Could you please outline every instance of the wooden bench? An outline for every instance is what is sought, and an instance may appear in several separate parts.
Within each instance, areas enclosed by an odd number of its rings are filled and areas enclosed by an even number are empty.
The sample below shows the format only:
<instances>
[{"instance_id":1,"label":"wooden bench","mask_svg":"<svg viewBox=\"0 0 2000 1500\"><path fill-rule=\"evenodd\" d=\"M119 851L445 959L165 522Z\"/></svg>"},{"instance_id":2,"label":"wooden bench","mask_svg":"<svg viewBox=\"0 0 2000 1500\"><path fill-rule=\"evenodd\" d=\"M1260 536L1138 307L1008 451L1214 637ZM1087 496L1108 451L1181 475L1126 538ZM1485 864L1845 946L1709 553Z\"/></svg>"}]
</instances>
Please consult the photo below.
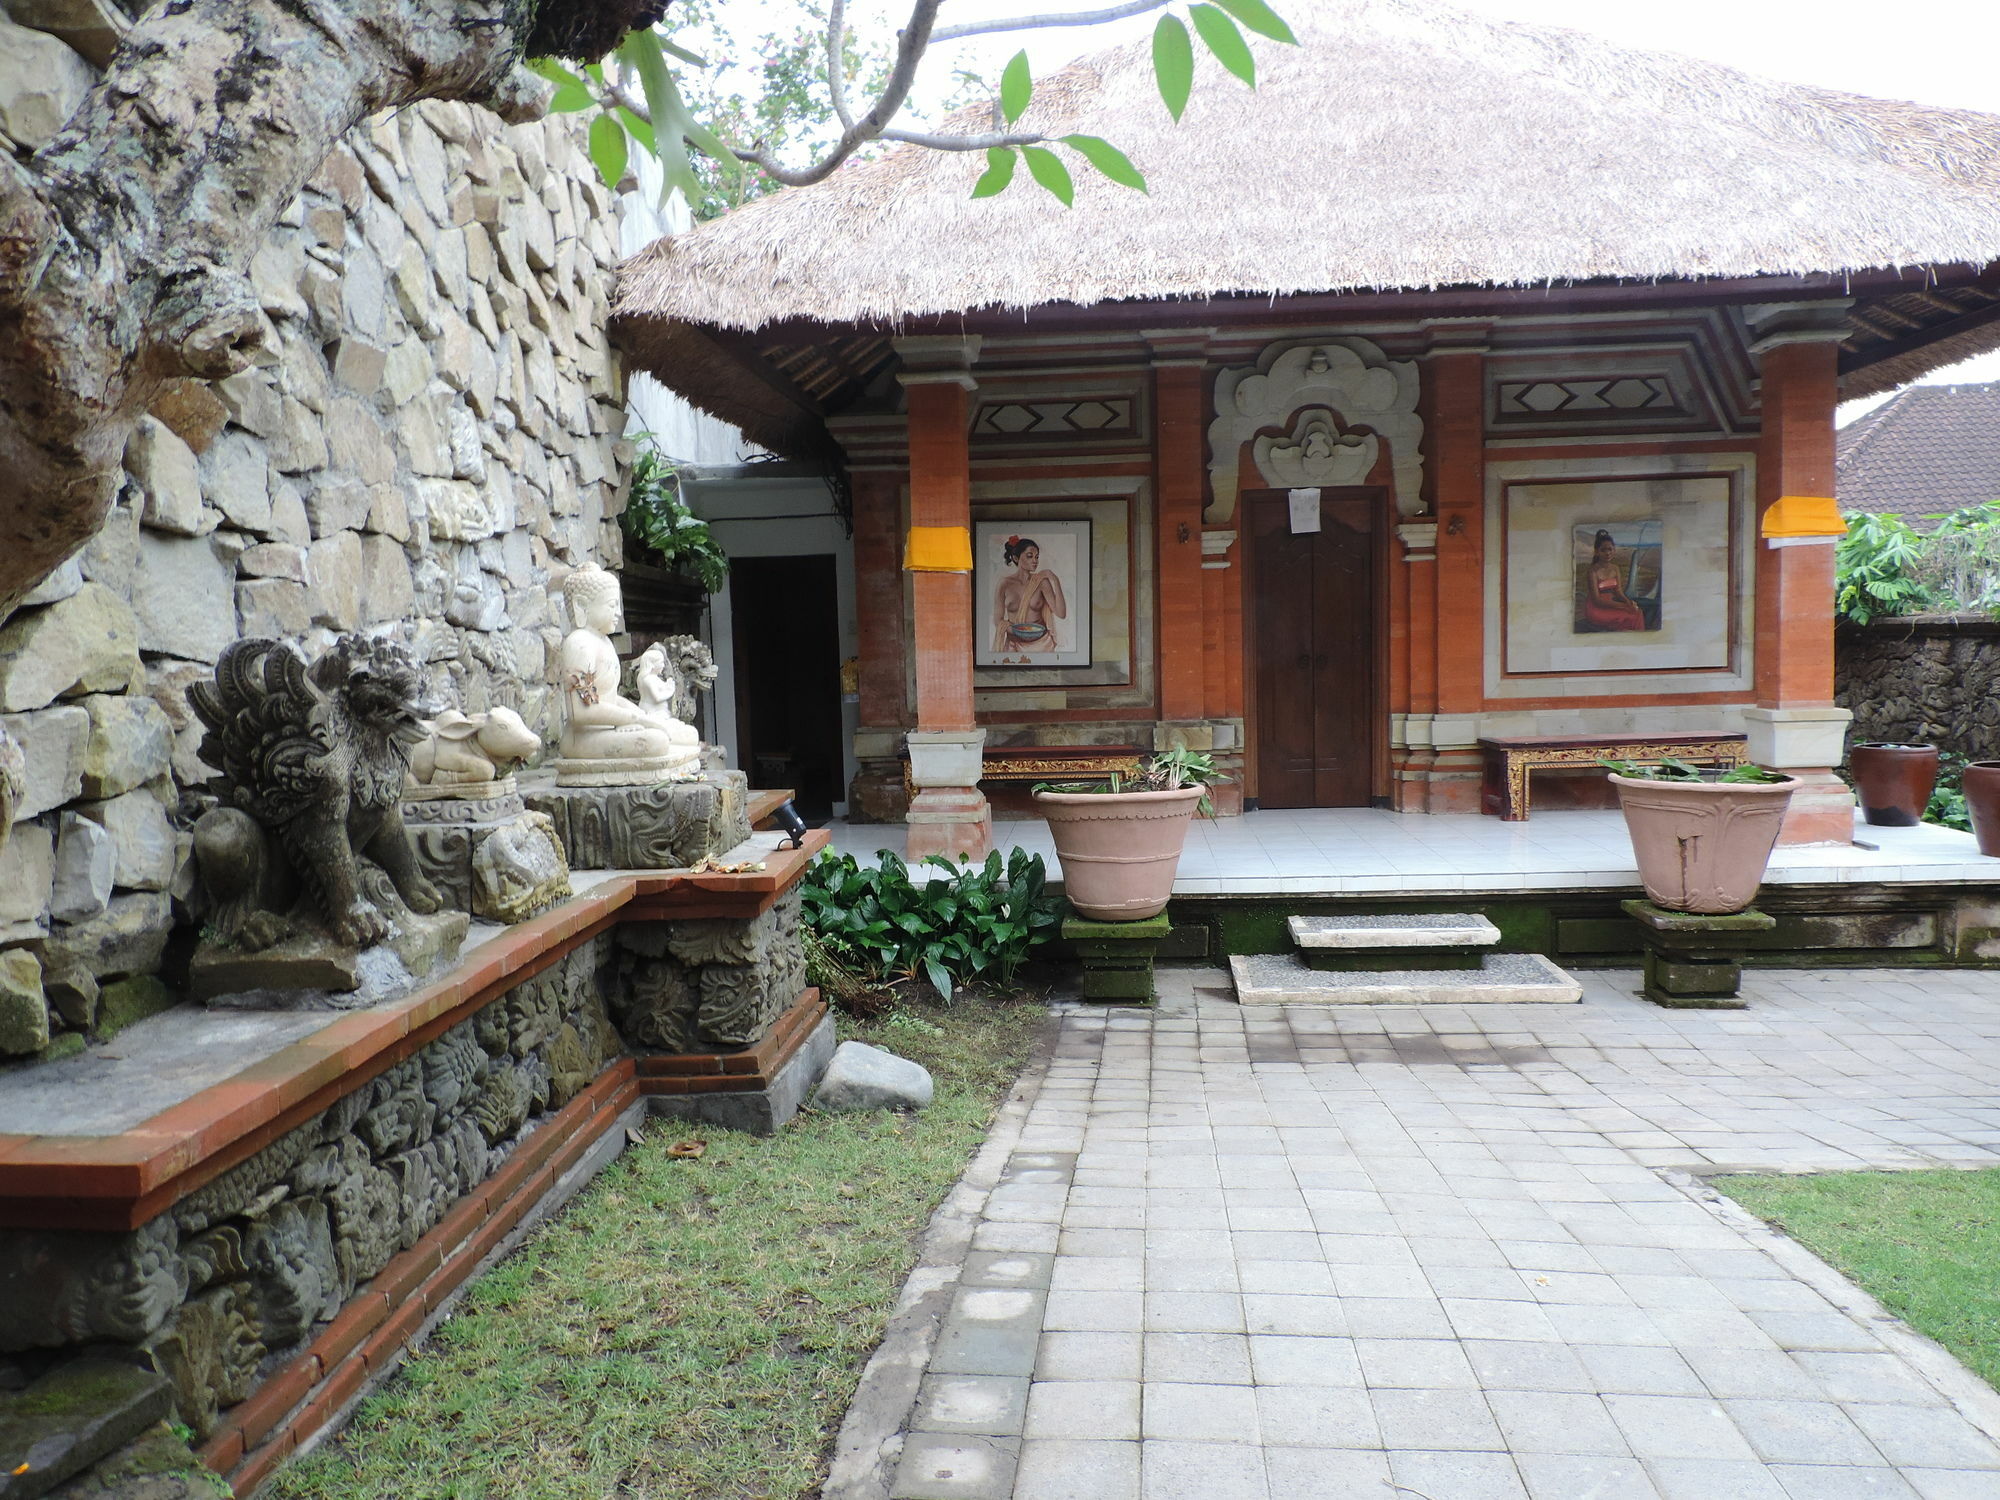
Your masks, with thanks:
<instances>
[{"instance_id":1,"label":"wooden bench","mask_svg":"<svg viewBox=\"0 0 2000 1500\"><path fill-rule=\"evenodd\" d=\"M1655 764L1671 758L1702 764L1733 766L1747 762L1746 736L1739 733L1698 732L1671 734L1546 735L1479 739L1483 760L1482 806L1484 813L1497 815L1504 821L1526 821L1529 815L1529 777L1532 770L1565 767L1591 767L1608 758Z\"/></svg>"},{"instance_id":2,"label":"wooden bench","mask_svg":"<svg viewBox=\"0 0 2000 1500\"><path fill-rule=\"evenodd\" d=\"M1113 775L1130 776L1139 770L1143 752L1137 745L1088 746L1013 746L988 747L982 753L981 782L1036 783L1108 782ZM906 789L914 791L907 758L903 768Z\"/></svg>"}]
</instances>

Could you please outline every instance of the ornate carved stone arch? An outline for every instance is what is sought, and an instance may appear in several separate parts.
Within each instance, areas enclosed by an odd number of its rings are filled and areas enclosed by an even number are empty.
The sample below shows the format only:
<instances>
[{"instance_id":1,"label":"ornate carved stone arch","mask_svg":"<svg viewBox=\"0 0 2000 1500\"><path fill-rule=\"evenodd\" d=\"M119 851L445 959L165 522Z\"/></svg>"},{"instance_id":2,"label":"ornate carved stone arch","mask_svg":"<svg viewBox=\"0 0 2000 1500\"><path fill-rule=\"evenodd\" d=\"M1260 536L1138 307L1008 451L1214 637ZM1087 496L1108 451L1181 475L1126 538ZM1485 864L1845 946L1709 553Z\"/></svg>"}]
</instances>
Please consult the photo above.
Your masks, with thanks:
<instances>
[{"instance_id":1,"label":"ornate carved stone arch","mask_svg":"<svg viewBox=\"0 0 2000 1500\"><path fill-rule=\"evenodd\" d=\"M1212 499L1203 517L1209 526L1226 526L1233 520L1237 504L1240 455L1243 444L1254 440L1253 457L1264 480L1277 488L1360 483L1372 466L1383 441L1390 447L1395 505L1404 517L1421 514L1422 423L1416 412L1420 376L1415 361L1392 360L1366 339L1345 336L1267 347L1255 365L1223 370L1216 383L1216 413L1209 430ZM1274 438L1265 429L1283 428L1288 435Z\"/></svg>"}]
</instances>

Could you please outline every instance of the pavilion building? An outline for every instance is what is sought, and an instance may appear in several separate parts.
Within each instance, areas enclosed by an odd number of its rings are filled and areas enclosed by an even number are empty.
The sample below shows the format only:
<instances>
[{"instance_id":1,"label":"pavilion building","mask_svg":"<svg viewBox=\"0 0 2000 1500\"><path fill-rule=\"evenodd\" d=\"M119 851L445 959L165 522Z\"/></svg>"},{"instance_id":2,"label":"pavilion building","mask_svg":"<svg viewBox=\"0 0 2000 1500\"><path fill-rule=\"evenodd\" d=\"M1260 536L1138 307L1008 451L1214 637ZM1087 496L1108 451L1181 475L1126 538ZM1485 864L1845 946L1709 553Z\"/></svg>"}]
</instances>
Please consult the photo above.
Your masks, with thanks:
<instances>
[{"instance_id":1,"label":"pavilion building","mask_svg":"<svg viewBox=\"0 0 2000 1500\"><path fill-rule=\"evenodd\" d=\"M1749 757L1801 776L1786 842L1846 841L1853 807L1837 776L1849 714L1833 704L1835 406L2000 344L2000 117L1840 94L1544 28L1490 22L1421 0L1322 0L1285 9L1302 45L1259 44L1255 91L1205 65L1181 124L1160 105L1144 45L1107 51L1040 82L1024 127L1110 138L1148 178L1143 196L1079 170L1072 209L1023 179L996 198L970 196L985 158L902 148L654 243L622 268L613 334L635 363L774 452L842 474L851 508L856 678L851 815L906 818L911 853L984 849L995 766L1084 764L1178 743L1213 751L1233 776L1218 809L1370 805L1410 812L1479 811L1482 738L1683 732L1746 734Z\"/></svg>"}]
</instances>

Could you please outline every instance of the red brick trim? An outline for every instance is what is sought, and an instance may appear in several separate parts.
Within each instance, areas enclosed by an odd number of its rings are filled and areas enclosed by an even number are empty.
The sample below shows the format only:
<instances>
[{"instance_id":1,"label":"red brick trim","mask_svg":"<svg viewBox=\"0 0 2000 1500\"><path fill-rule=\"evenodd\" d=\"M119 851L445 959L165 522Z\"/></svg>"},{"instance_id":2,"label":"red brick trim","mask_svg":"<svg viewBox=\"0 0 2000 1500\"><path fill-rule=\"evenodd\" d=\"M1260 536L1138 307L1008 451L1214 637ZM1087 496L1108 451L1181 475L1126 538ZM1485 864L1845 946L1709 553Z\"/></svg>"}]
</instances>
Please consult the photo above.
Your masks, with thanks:
<instances>
[{"instance_id":1,"label":"red brick trim","mask_svg":"<svg viewBox=\"0 0 2000 1500\"><path fill-rule=\"evenodd\" d=\"M488 1180L457 1204L415 1246L393 1258L306 1347L244 1401L227 1410L199 1456L242 1497L254 1492L282 1461L332 1423L371 1379L386 1372L401 1358L412 1338L574 1164L608 1133L641 1093L632 1058L622 1058L521 1142Z\"/></svg>"},{"instance_id":2,"label":"red brick trim","mask_svg":"<svg viewBox=\"0 0 2000 1500\"><path fill-rule=\"evenodd\" d=\"M758 872L623 874L484 945L476 955L396 1005L349 1015L126 1131L110 1136L0 1136L0 1228L118 1231L135 1229L425 1045L486 1004L565 957L579 945L620 922L756 916L774 904L830 838L824 830L812 830L800 849L773 851Z\"/></svg>"}]
</instances>

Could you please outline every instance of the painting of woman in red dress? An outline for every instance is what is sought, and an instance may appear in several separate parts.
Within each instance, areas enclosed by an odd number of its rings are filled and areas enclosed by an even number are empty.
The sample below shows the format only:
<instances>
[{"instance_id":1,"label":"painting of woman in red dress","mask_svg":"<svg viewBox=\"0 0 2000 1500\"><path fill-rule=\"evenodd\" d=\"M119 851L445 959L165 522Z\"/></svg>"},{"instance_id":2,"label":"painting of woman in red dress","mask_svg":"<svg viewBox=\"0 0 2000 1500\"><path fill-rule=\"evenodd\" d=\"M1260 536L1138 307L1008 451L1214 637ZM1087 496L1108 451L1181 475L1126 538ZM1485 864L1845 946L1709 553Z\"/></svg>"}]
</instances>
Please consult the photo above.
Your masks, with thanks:
<instances>
[{"instance_id":1,"label":"painting of woman in red dress","mask_svg":"<svg viewBox=\"0 0 2000 1500\"><path fill-rule=\"evenodd\" d=\"M1657 523L1644 522L1618 529L1635 531L1637 535L1621 539L1610 527L1578 527L1575 534L1577 566L1574 630L1578 633L1649 631L1659 629L1661 543L1653 536Z\"/></svg>"}]
</instances>

